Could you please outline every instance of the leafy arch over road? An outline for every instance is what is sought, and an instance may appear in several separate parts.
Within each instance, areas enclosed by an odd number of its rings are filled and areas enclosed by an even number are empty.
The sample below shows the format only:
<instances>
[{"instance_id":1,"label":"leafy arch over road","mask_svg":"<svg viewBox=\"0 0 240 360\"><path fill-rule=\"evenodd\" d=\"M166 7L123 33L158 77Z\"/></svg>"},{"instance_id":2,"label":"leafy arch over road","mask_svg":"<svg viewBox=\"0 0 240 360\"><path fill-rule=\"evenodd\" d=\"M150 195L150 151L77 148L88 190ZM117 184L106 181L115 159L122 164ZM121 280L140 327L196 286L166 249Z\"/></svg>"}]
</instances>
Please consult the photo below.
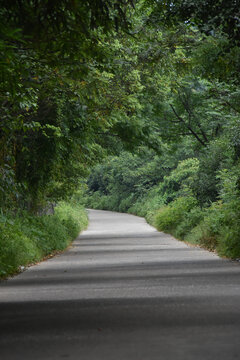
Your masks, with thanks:
<instances>
[{"instance_id":1,"label":"leafy arch over road","mask_svg":"<svg viewBox=\"0 0 240 360\"><path fill-rule=\"evenodd\" d=\"M204 229L208 228L208 239L214 239L215 244L222 241L221 249L235 255L239 253L238 224L239 195L240 113L239 69L240 65L239 33L239 11L235 0L226 3L201 0L194 2L190 0L156 1L146 0L132 1L40 1L14 0L10 4L2 0L0 11L0 49L2 60L0 64L1 89L0 162L0 199L3 210L23 208L36 212L48 202L70 197L78 189L92 166L108 155L116 156L93 171L88 183L98 188L96 204L101 196L100 202L106 207L112 191L119 196L114 197L112 205L122 211L130 209L152 216L153 212L163 205L171 208L161 215L166 216L183 208L191 213L178 233L185 234L197 224L197 235ZM223 235L225 229L230 229L231 239ZM182 177L182 169L189 175L189 179ZM185 201L188 195L193 201ZM196 223L204 220L204 226ZM126 149L135 154L124 153Z\"/></svg>"}]
</instances>

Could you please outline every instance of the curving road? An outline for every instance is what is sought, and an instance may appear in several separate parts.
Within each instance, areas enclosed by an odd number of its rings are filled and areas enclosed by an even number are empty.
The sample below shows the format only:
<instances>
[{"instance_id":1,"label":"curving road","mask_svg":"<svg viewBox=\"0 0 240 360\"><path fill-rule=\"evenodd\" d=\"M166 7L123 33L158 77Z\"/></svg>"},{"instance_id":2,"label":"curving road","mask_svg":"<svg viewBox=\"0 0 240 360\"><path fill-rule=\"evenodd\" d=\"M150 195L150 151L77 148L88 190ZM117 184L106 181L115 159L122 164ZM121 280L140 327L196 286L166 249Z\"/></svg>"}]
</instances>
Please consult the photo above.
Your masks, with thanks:
<instances>
[{"instance_id":1,"label":"curving road","mask_svg":"<svg viewBox=\"0 0 240 360\"><path fill-rule=\"evenodd\" d=\"M198 248L190 247L166 234L160 233L150 226L141 218L130 215L104 211L90 210L90 225L87 231L83 232L70 249L61 255L32 267L23 273L7 281L0 283L0 360L7 360L52 360L59 359L94 360L203 360L240 359L240 263L220 259L214 254Z\"/></svg>"}]
</instances>

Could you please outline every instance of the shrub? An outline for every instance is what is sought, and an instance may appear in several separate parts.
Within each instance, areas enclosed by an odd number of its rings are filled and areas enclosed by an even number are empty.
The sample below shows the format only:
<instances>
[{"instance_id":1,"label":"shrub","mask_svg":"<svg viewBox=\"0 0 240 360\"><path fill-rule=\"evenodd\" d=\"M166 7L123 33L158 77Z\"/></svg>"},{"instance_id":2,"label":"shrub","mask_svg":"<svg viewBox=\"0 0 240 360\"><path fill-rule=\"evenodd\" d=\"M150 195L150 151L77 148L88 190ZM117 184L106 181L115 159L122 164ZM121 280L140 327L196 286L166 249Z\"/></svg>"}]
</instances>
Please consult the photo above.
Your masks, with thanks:
<instances>
[{"instance_id":1,"label":"shrub","mask_svg":"<svg viewBox=\"0 0 240 360\"><path fill-rule=\"evenodd\" d=\"M163 207L158 211L155 217L155 226L156 226L158 230L163 231L171 232L176 229L176 228L181 222L189 211L195 207L197 203L196 199L192 197L180 197L175 200L171 203L170 204Z\"/></svg>"},{"instance_id":2,"label":"shrub","mask_svg":"<svg viewBox=\"0 0 240 360\"><path fill-rule=\"evenodd\" d=\"M197 206L191 209L190 212L185 213L185 215L182 220L179 224L174 232L174 235L178 238L184 240L185 236L195 227L201 222L204 216L205 212L204 210Z\"/></svg>"},{"instance_id":3,"label":"shrub","mask_svg":"<svg viewBox=\"0 0 240 360\"><path fill-rule=\"evenodd\" d=\"M137 201L133 202L131 206L129 207L128 212L131 213L136 214L136 215L145 217L147 214L152 213L159 209L160 207L164 205L164 201L162 197L158 194L158 188L159 187L155 186L141 197L138 198Z\"/></svg>"},{"instance_id":4,"label":"shrub","mask_svg":"<svg viewBox=\"0 0 240 360\"><path fill-rule=\"evenodd\" d=\"M170 203L174 200L180 196L184 196L193 194L191 189L196 180L196 175L199 168L199 160L195 158L189 158L179 162L177 168L172 170L170 174L164 177L163 181L158 185L158 191L161 196L166 204Z\"/></svg>"},{"instance_id":5,"label":"shrub","mask_svg":"<svg viewBox=\"0 0 240 360\"><path fill-rule=\"evenodd\" d=\"M234 226L228 227L230 226L225 226L221 229L217 247L218 253L223 256L229 257L235 259L240 258L240 224L235 224Z\"/></svg>"},{"instance_id":6,"label":"shrub","mask_svg":"<svg viewBox=\"0 0 240 360\"><path fill-rule=\"evenodd\" d=\"M131 206L133 202L133 198L130 194L130 196L124 199L122 199L119 205L119 211L122 212L127 212L128 210Z\"/></svg>"},{"instance_id":7,"label":"shrub","mask_svg":"<svg viewBox=\"0 0 240 360\"><path fill-rule=\"evenodd\" d=\"M210 227L209 228L203 219L196 227L195 227L189 232L185 238L186 241L191 243L194 244L199 245L209 250L214 250L216 247L217 243L217 239L216 234L213 233Z\"/></svg>"},{"instance_id":8,"label":"shrub","mask_svg":"<svg viewBox=\"0 0 240 360\"><path fill-rule=\"evenodd\" d=\"M189 233L184 239L194 244L198 244L201 246L210 250L214 250L217 248L219 239L220 230L223 225L225 220L226 220L224 211L224 207L221 201L214 203L208 208L204 212L204 216L198 225L192 229Z\"/></svg>"}]
</instances>

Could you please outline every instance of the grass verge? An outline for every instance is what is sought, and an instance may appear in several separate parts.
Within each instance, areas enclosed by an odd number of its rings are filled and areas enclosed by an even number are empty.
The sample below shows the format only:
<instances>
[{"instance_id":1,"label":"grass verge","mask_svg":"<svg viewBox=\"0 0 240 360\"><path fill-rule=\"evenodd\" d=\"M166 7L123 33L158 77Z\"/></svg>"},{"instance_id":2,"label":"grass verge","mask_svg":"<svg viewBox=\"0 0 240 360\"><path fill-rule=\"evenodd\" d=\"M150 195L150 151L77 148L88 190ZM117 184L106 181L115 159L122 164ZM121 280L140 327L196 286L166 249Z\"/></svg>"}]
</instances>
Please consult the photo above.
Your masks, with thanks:
<instances>
[{"instance_id":1,"label":"grass verge","mask_svg":"<svg viewBox=\"0 0 240 360\"><path fill-rule=\"evenodd\" d=\"M11 275L18 273L22 268L28 265L39 261L53 253L64 250L77 236L80 232L87 227L88 221L87 214L83 207L75 203L60 202L55 209L54 215L34 216L26 212L14 217L9 214L0 214L0 279L4 279Z\"/></svg>"}]
</instances>

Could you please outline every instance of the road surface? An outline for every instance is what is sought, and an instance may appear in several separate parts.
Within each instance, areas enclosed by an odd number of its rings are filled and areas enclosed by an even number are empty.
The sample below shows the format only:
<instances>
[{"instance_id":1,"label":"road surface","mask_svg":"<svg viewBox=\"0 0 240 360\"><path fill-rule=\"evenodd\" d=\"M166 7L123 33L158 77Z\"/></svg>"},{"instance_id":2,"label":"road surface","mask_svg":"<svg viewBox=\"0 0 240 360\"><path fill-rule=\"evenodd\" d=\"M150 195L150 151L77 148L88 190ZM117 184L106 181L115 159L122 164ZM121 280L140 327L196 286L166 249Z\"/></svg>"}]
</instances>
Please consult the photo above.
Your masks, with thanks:
<instances>
[{"instance_id":1,"label":"road surface","mask_svg":"<svg viewBox=\"0 0 240 360\"><path fill-rule=\"evenodd\" d=\"M203 360L240 359L240 267L239 263L221 259L214 254L198 248L190 247L168 235L158 232L147 224L144 219L130 215L104 211L90 210L90 227L81 234L70 249L63 254L34 266L21 274L7 281L0 283L0 360L7 360L52 360L59 359L94 360Z\"/></svg>"}]
</instances>

